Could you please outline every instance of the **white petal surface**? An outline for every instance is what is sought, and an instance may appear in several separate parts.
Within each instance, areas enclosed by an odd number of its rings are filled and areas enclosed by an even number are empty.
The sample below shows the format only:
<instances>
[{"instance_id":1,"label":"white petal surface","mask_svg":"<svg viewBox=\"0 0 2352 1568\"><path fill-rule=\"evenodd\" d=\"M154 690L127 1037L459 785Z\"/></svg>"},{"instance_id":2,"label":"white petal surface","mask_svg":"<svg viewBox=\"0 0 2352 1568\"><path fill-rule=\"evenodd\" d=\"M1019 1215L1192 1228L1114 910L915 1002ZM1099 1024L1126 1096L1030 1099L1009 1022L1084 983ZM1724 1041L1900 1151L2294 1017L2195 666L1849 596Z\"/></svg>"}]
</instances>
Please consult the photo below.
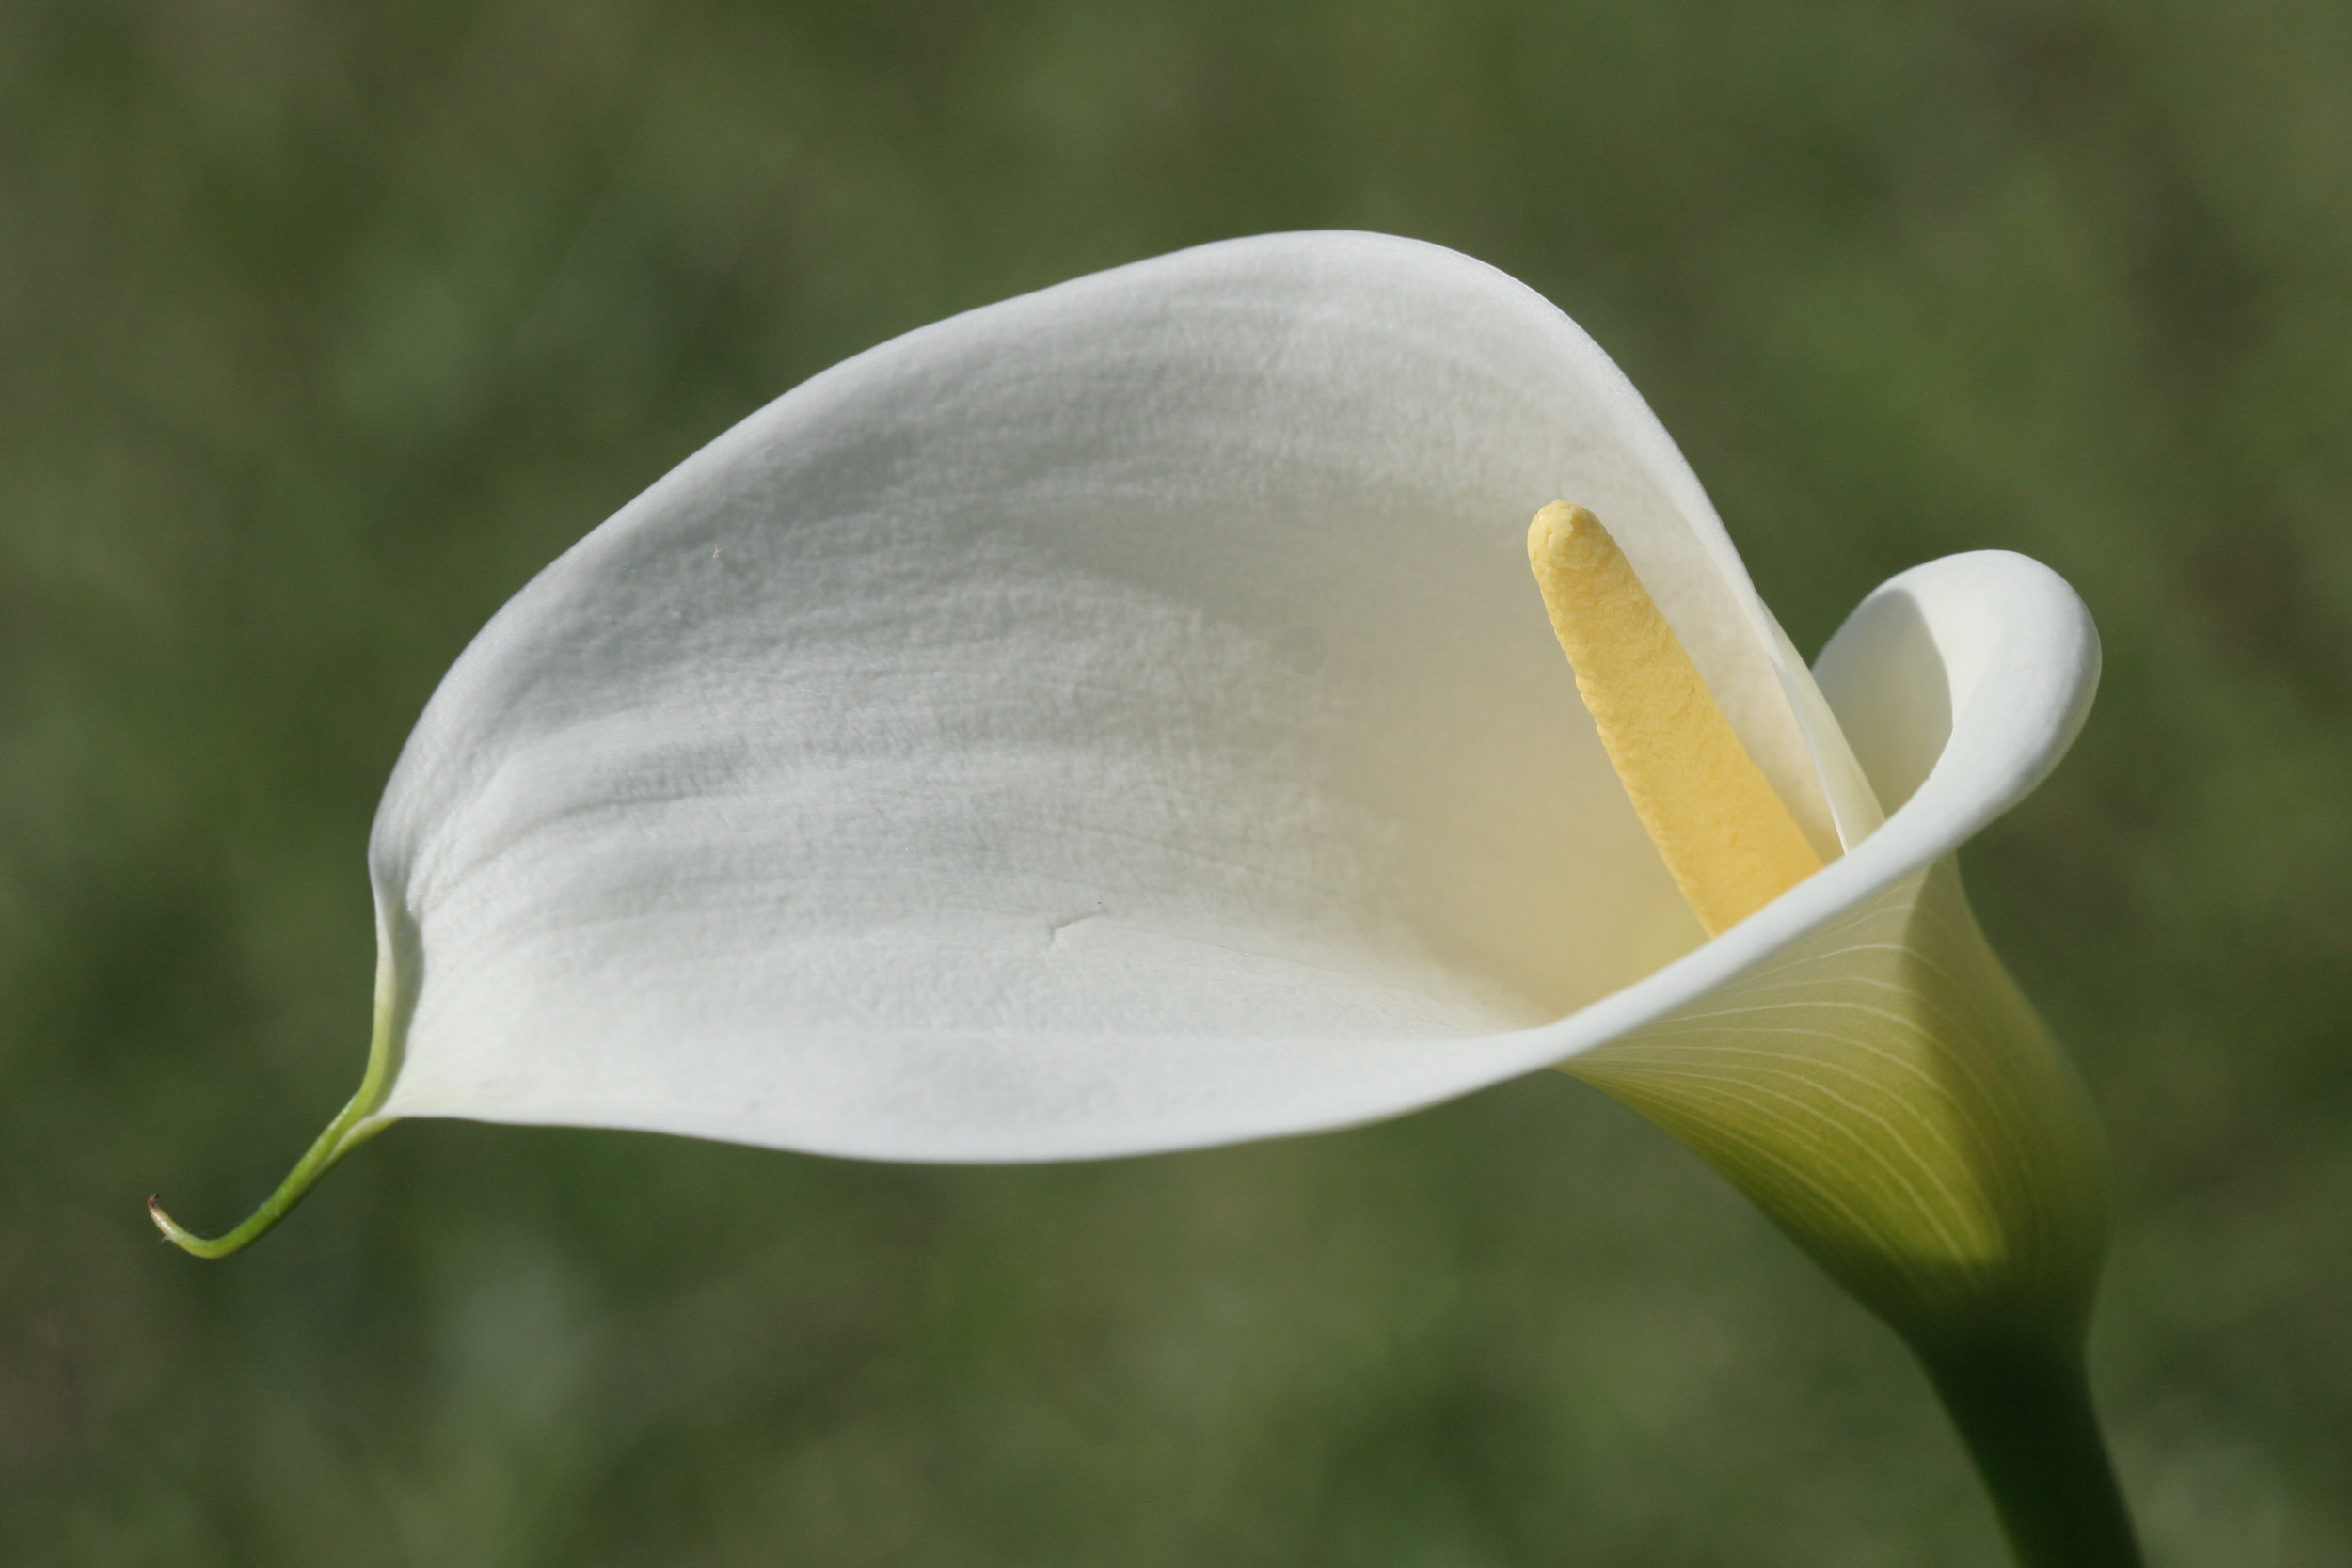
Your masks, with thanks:
<instances>
[{"instance_id":1,"label":"white petal surface","mask_svg":"<svg viewBox=\"0 0 2352 1568\"><path fill-rule=\"evenodd\" d=\"M1368 235L1295 235L1204 246L943 322L834 369L745 420L551 565L491 622L436 694L387 790L370 855L405 1051L381 1113L644 1128L884 1158L1005 1160L1134 1152L1340 1125L1432 1101L1537 1066L1660 1012L1953 845L2039 777L2072 732L1979 722L1989 684L2084 680L2001 651L2037 627L1953 611L1918 573L1916 614L1840 638L1864 653L1959 614L1944 670L1956 736L1907 808L1844 860L1705 948L1595 743L1524 567L1525 520L1549 499L1578 499L1608 520L1772 780L1828 847L1843 757L1816 768L1795 710L1809 699L1694 479L1629 385L1565 316L1503 276L1446 251ZM1925 741L1906 710L1879 752L1913 766ZM1902 710L1864 671L1831 699Z\"/></svg>"}]
</instances>

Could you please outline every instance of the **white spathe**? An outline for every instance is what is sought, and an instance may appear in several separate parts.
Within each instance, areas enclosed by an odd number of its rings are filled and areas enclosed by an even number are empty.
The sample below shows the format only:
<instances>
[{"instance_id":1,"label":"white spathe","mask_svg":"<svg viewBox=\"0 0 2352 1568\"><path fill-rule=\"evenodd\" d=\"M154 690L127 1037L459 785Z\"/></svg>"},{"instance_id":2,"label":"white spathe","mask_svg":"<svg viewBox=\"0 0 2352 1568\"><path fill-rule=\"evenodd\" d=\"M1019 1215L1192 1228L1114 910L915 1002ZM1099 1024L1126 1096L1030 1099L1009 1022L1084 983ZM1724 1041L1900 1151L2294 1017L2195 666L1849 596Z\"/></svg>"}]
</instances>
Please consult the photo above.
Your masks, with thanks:
<instances>
[{"instance_id":1,"label":"white spathe","mask_svg":"<svg viewBox=\"0 0 2352 1568\"><path fill-rule=\"evenodd\" d=\"M420 1115L634 1128L889 1160L1013 1161L1136 1153L1329 1128L1405 1111L1551 1064L1677 1012L1947 855L2040 781L2074 736L2097 676L2097 641L2079 601L2053 574L2015 555L1964 555L1905 574L1867 600L1825 655L1819 689L1758 598L1699 483L1629 382L1565 315L1504 275L1442 248L1377 235L1318 232L1225 242L1082 279L914 331L811 380L714 441L547 569L494 618L437 690L394 771L371 842L395 1069L368 1121ZM1614 532L1771 780L1831 863L1723 937L1705 942L1629 808L1580 703L1524 562L1527 518L1557 498L1591 506Z\"/></svg>"}]
</instances>

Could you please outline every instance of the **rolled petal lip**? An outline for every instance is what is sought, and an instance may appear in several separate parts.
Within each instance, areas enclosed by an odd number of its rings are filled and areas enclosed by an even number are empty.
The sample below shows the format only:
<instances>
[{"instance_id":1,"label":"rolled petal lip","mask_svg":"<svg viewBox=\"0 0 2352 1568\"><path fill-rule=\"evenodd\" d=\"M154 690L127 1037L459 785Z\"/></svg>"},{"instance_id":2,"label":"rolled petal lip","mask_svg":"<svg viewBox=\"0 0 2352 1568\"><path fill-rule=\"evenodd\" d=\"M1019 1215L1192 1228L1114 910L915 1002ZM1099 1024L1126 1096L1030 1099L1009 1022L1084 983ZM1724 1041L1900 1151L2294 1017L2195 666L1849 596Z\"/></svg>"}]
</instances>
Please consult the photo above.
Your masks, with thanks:
<instances>
[{"instance_id":1,"label":"rolled petal lip","mask_svg":"<svg viewBox=\"0 0 2352 1568\"><path fill-rule=\"evenodd\" d=\"M556 563L493 621L436 695L389 787L371 849L399 1071L377 1113L630 1127L873 1158L991 1162L1133 1154L1346 1126L1433 1103L1555 1062L1674 1010L1957 846L2034 784L2071 741L2096 678L2096 642L2078 600L2049 572L2017 556L1963 556L1904 575L1870 597L1825 653L1816 693L1671 441L1607 357L1541 297L1475 261L1409 241L1329 233L1232 242L1098 276L926 328L830 372L725 435ZM1457 699L1518 704L1570 738L1503 757L1574 773L1576 826L1549 850L1602 888L1602 921L1652 927L1650 956L1613 951L1583 978L1586 1006L1550 1008L1388 933L1329 926L1309 885L1325 872L1376 922L1398 895L1343 842L1396 829L1396 800L1359 800L1308 744L1288 778L1285 725L1313 725L1314 702L1260 666L1376 649L1383 627L1280 628L1259 590L1418 624L1397 578L1485 637L1501 601L1451 578L1453 554L1350 577L1346 504L1436 507L1458 554L1513 560L1527 513L1569 488L1602 506L1751 746L1815 835L1862 836L1822 872L1714 942L1659 934L1672 894L1565 705L1499 655ZM1140 1023L1116 1037L1008 936L1058 885L1068 912L1036 931L1049 951L1070 927L1133 945L1084 953ZM825 944L823 908L785 927L787 976L760 978L758 902L814 891L882 935L863 948ZM964 985L975 1028L799 1024L791 999L914 995L932 1019L955 1015ZM1050 865L1059 837L1087 832L1150 907L1131 930L1089 921L1082 868ZM1265 721L1184 751L1205 670L1216 699ZM1236 968L1223 919L1252 895L1276 905ZM1265 523L1200 539L1182 534L1190 502ZM1869 832L1876 808L1827 711L1842 721L1894 816ZM1064 774L1073 800L1117 804L1105 822L1052 819ZM1249 558L1204 587L1184 562L1221 551ZM1462 830L1445 786L1404 794ZM988 722L1009 715L1023 745L993 758ZM961 769L938 791L905 787L942 757ZM1403 640L1424 665L1453 657L1426 629ZM1520 567L1527 649L1548 641ZM1124 717L1162 703L1172 739ZM1057 728L1056 703L1111 733ZM984 884L974 866L1010 868L1010 893ZM1365 548L1407 537L1375 517ZM1359 709L1378 670L1354 675ZM926 853L949 872L906 873Z\"/></svg>"},{"instance_id":2,"label":"rolled petal lip","mask_svg":"<svg viewBox=\"0 0 2352 1568\"><path fill-rule=\"evenodd\" d=\"M1815 671L1822 690L1882 799L1900 803L1874 833L1741 924L1635 984L1544 1030L1535 1066L1555 1063L1661 1018L1739 975L1900 880L1946 858L2039 784L2069 749L2086 719L2099 679L2100 653L2095 627L2080 599L2057 573L2025 556L1994 549L1945 558L1901 573L1867 596L1826 646Z\"/></svg>"}]
</instances>

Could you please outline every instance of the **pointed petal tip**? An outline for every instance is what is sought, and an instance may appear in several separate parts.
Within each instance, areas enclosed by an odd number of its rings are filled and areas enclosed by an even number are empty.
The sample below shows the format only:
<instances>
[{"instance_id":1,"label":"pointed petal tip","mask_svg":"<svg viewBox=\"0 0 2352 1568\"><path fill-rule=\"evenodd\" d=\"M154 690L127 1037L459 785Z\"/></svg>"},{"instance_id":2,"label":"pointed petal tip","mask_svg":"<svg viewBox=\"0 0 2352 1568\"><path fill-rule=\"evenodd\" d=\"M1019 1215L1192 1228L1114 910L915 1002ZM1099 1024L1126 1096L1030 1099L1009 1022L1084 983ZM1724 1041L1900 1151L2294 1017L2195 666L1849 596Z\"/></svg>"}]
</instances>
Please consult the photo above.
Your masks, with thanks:
<instances>
[{"instance_id":1,"label":"pointed petal tip","mask_svg":"<svg viewBox=\"0 0 2352 1568\"><path fill-rule=\"evenodd\" d=\"M294 1182L290 1181L239 1226L215 1238L200 1237L178 1223L161 1207L159 1196L151 1195L148 1201L149 1215L163 1238L191 1256L215 1260L235 1255L273 1229L307 1188L288 1194Z\"/></svg>"},{"instance_id":2,"label":"pointed petal tip","mask_svg":"<svg viewBox=\"0 0 2352 1568\"><path fill-rule=\"evenodd\" d=\"M215 1260L235 1254L271 1231L343 1156L397 1118L368 1119L370 1106L382 1097L371 1080L318 1138L272 1194L239 1225L216 1237L201 1238L179 1224L162 1208L158 1194L149 1196L149 1215L165 1239L193 1256Z\"/></svg>"},{"instance_id":3,"label":"pointed petal tip","mask_svg":"<svg viewBox=\"0 0 2352 1568\"><path fill-rule=\"evenodd\" d=\"M208 1242L189 1231L175 1221L161 1205L159 1194L151 1194L146 1201L149 1216L164 1239L193 1256L211 1258L225 1256L225 1252L218 1249L218 1242Z\"/></svg>"}]
</instances>

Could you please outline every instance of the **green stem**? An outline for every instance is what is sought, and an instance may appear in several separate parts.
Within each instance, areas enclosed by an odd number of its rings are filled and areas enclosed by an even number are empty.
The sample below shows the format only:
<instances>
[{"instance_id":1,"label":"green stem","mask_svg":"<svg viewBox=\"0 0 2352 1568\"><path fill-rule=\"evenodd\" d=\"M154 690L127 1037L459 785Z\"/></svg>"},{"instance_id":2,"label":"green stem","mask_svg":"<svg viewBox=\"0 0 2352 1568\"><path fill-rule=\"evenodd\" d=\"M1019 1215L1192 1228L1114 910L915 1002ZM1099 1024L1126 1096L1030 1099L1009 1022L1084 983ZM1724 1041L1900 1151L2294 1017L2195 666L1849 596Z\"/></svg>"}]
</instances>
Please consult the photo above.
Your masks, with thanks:
<instances>
[{"instance_id":1,"label":"green stem","mask_svg":"<svg viewBox=\"0 0 2352 1568\"><path fill-rule=\"evenodd\" d=\"M1917 1350L1989 1492L2021 1568L2140 1568L2141 1555L2095 1414L2081 1354L2073 1348L2055 1349L2036 1339L2005 1337Z\"/></svg>"}]
</instances>

